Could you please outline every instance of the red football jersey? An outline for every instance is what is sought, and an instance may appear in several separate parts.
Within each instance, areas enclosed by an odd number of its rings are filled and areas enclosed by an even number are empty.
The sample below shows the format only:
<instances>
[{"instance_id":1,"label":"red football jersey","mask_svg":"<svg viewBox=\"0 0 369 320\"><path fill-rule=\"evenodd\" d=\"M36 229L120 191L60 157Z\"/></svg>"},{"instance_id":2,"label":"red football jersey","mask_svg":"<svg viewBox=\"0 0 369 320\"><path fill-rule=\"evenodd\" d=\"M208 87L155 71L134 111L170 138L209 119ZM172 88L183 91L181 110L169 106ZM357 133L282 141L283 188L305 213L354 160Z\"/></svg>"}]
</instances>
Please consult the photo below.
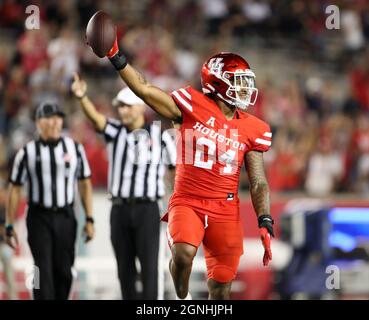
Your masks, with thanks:
<instances>
[{"instance_id":1,"label":"red football jersey","mask_svg":"<svg viewBox=\"0 0 369 320\"><path fill-rule=\"evenodd\" d=\"M265 152L270 148L272 135L269 125L252 115L236 110L233 120L228 120L213 100L191 87L186 87L172 92L171 95L182 112L182 122L177 137L177 161L174 193L187 195L196 198L231 200L237 196L240 172L245 155L248 151L255 150Z\"/></svg>"}]
</instances>

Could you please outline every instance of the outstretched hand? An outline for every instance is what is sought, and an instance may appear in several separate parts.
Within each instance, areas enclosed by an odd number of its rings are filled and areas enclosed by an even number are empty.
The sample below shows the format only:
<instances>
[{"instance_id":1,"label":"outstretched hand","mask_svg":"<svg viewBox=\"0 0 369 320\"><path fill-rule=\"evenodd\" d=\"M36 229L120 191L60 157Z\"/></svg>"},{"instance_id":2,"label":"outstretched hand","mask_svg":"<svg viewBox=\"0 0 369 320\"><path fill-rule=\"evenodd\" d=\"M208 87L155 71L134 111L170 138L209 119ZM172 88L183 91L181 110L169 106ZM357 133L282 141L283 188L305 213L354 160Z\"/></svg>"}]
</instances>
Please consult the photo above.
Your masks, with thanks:
<instances>
[{"instance_id":1,"label":"outstretched hand","mask_svg":"<svg viewBox=\"0 0 369 320\"><path fill-rule=\"evenodd\" d=\"M73 77L73 81L71 87L71 91L73 92L74 96L80 99L86 95L87 90L87 86L86 82L82 79L80 77L77 72L74 72Z\"/></svg>"}]
</instances>

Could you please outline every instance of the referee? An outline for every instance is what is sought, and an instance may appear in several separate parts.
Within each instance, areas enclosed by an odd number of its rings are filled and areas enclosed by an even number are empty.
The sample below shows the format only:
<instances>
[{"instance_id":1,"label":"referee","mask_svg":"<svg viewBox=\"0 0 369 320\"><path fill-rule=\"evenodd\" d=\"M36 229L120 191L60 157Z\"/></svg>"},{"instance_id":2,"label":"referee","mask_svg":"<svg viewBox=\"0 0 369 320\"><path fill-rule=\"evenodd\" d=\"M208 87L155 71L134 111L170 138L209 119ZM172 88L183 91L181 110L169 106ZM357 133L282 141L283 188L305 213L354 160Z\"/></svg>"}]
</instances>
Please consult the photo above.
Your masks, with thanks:
<instances>
[{"instance_id":1,"label":"referee","mask_svg":"<svg viewBox=\"0 0 369 320\"><path fill-rule=\"evenodd\" d=\"M79 100L86 115L91 121L97 131L103 133L106 141L109 161L108 186L112 198L111 219L111 239L117 261L118 273L123 299L135 299L139 298L153 300L158 299L158 267L160 224L160 216L158 201L164 194L165 161L169 168L175 168L176 152L174 139L166 132L161 132L159 125L146 123L144 116L145 104L128 88L123 88L112 102L117 109L120 120L108 119L97 110L86 94L87 84L76 75L72 88L73 93ZM137 273L135 261L136 257L140 260L143 295L139 297L135 287Z\"/></svg>"},{"instance_id":2,"label":"referee","mask_svg":"<svg viewBox=\"0 0 369 320\"><path fill-rule=\"evenodd\" d=\"M86 242L93 238L94 232L92 212L92 188L90 178L91 172L88 164L83 146L77 143L70 138L61 136L64 114L56 103L50 102L44 102L36 109L36 125L40 138L27 143L16 155L10 176L6 214L7 218L6 233L7 242L14 250L18 244L17 235L13 227L14 220L21 193L21 188L27 180L28 186L28 207L27 220L28 242L33 256L36 269L39 275L39 279L35 279L35 283L40 283L33 290L34 299L68 299L72 282L72 273L71 269L74 263L77 222L73 208L76 180L78 180L79 192L86 215L86 223L84 230L86 237Z\"/></svg>"}]
</instances>

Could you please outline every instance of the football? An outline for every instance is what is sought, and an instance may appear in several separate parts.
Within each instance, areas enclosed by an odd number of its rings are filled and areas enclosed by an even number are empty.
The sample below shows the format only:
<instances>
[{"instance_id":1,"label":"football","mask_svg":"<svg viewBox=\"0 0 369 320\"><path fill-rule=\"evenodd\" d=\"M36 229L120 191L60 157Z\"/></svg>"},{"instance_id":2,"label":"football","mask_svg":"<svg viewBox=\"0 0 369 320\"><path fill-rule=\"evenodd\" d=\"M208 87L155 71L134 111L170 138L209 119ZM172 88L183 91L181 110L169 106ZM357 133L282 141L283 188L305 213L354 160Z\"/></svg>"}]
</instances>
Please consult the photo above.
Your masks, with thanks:
<instances>
[{"instance_id":1,"label":"football","mask_svg":"<svg viewBox=\"0 0 369 320\"><path fill-rule=\"evenodd\" d=\"M115 40L116 34L116 27L113 21L109 15L102 11L98 11L91 17L87 25L86 30L86 34L87 44L91 47L95 54L101 58L105 56L113 46Z\"/></svg>"}]
</instances>

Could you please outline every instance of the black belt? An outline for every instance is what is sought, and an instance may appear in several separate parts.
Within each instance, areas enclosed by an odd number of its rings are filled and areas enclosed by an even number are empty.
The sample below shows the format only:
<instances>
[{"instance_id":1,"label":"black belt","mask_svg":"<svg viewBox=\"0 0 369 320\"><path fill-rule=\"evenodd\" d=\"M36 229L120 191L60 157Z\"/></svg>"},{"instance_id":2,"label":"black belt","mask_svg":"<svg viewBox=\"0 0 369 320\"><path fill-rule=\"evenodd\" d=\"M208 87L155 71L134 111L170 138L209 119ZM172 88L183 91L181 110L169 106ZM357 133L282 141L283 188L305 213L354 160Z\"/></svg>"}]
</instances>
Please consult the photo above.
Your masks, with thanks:
<instances>
[{"instance_id":1,"label":"black belt","mask_svg":"<svg viewBox=\"0 0 369 320\"><path fill-rule=\"evenodd\" d=\"M112 201L113 205L117 205L130 204L130 205L138 203L146 203L155 202L158 200L156 199L145 197L137 197L135 198L112 198Z\"/></svg>"},{"instance_id":2,"label":"black belt","mask_svg":"<svg viewBox=\"0 0 369 320\"><path fill-rule=\"evenodd\" d=\"M42 205L38 204L30 203L29 206L29 208L33 210L44 211L62 212L69 210L73 208L73 204L62 207L53 206L51 207L46 207Z\"/></svg>"}]
</instances>

